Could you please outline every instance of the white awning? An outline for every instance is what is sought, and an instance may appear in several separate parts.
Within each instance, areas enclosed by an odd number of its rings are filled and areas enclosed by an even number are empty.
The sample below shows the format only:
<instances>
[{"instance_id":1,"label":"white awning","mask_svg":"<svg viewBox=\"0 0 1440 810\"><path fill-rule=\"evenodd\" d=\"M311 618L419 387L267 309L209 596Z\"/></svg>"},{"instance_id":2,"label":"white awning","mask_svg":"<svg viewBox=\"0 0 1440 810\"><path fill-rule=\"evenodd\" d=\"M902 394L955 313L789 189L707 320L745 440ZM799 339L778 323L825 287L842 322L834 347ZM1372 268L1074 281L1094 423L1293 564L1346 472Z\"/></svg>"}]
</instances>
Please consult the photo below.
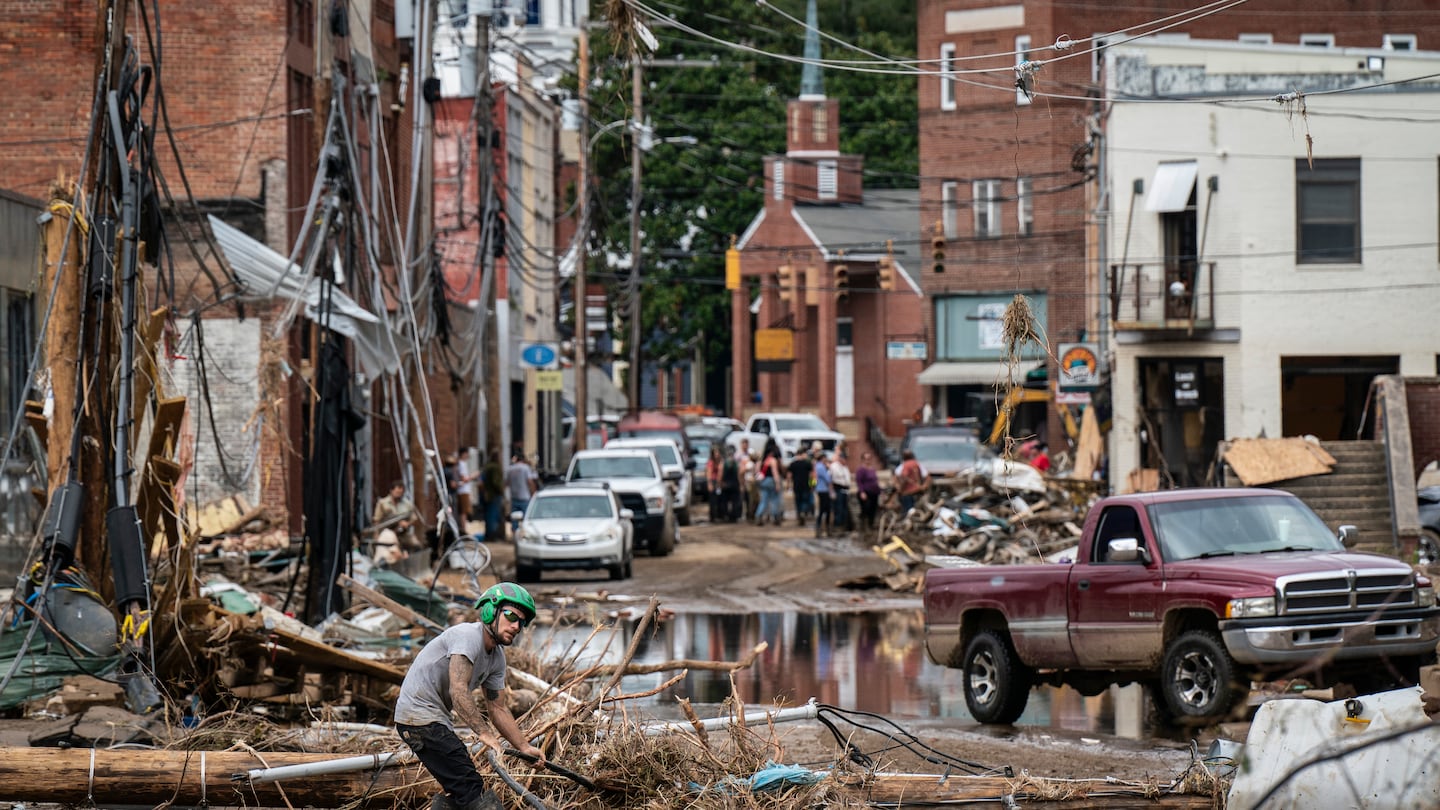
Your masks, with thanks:
<instances>
[{"instance_id":1,"label":"white awning","mask_svg":"<svg viewBox=\"0 0 1440 810\"><path fill-rule=\"evenodd\" d=\"M1016 384L1023 384L1026 374L1038 366L1038 362L1026 360L1014 365L1013 372L1009 363L998 361L957 362L939 362L931 364L918 375L917 380L921 385L937 386L942 385L1004 385L1013 379Z\"/></svg>"},{"instance_id":2,"label":"white awning","mask_svg":"<svg viewBox=\"0 0 1440 810\"><path fill-rule=\"evenodd\" d=\"M209 219L212 231L229 264L248 294L273 291L274 296L304 302L304 312L310 320L324 325L351 340L361 367L368 376L375 378L399 370L398 337L391 333L381 319L339 290L328 291L328 313L322 313L320 281L310 278L307 283L299 267L267 246L211 215Z\"/></svg>"},{"instance_id":3,"label":"white awning","mask_svg":"<svg viewBox=\"0 0 1440 810\"><path fill-rule=\"evenodd\" d=\"M1199 165L1194 161L1161 163L1157 166L1146 199L1145 209L1150 212L1177 212L1185 210L1194 187Z\"/></svg>"}]
</instances>

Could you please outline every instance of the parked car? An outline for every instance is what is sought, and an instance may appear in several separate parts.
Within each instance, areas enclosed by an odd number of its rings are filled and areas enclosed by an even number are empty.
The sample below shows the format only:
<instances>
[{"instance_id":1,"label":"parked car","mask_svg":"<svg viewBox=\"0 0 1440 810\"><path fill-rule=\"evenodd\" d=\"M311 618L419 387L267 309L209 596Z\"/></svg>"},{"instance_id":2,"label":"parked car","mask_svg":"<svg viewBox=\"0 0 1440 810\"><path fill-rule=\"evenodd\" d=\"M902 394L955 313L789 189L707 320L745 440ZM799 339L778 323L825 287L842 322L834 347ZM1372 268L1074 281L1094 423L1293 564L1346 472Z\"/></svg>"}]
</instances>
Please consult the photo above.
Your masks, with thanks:
<instances>
[{"instance_id":1,"label":"parked car","mask_svg":"<svg viewBox=\"0 0 1440 810\"><path fill-rule=\"evenodd\" d=\"M520 582L538 581L543 570L584 569L606 569L612 581L631 577L634 551L633 511L623 506L618 496L607 483L582 481L574 484L543 489L534 495L525 511L512 513L512 520L519 520L519 530L514 537L516 579Z\"/></svg>"},{"instance_id":2,"label":"parked car","mask_svg":"<svg viewBox=\"0 0 1440 810\"><path fill-rule=\"evenodd\" d=\"M993 452L980 441L977 428L972 425L943 426L939 425L918 426L908 428L901 445L901 451L908 450L914 453L916 459L931 477L952 477L983 470L987 461L994 458Z\"/></svg>"},{"instance_id":3,"label":"parked car","mask_svg":"<svg viewBox=\"0 0 1440 810\"><path fill-rule=\"evenodd\" d=\"M1440 486L1432 486L1419 489L1417 495L1419 518L1422 529L1422 533L1417 551L1418 561L1423 564L1432 564L1440 562Z\"/></svg>"},{"instance_id":4,"label":"parked car","mask_svg":"<svg viewBox=\"0 0 1440 810\"><path fill-rule=\"evenodd\" d=\"M606 449L626 448L645 449L654 453L661 467L662 474L672 485L673 508L680 526L691 526L692 481L686 469L695 465L683 457L680 446L671 440L660 437L612 438L605 444Z\"/></svg>"},{"instance_id":5,"label":"parked car","mask_svg":"<svg viewBox=\"0 0 1440 810\"><path fill-rule=\"evenodd\" d=\"M741 439L748 439L751 452L762 452L768 439L774 438L782 454L782 461L788 464L797 452L807 451L816 441L827 452L833 450L844 436L827 425L817 415L801 412L778 412L774 413L758 413L751 416L744 431L735 431L726 436L726 443L738 449Z\"/></svg>"},{"instance_id":6,"label":"parked car","mask_svg":"<svg viewBox=\"0 0 1440 810\"><path fill-rule=\"evenodd\" d=\"M593 482L600 481L608 482L624 507L632 511L636 535L652 556L667 556L673 549L678 535L670 484L667 480L654 453L647 449L624 449L579 450L572 457L565 478L567 484L583 481Z\"/></svg>"},{"instance_id":7,"label":"parked car","mask_svg":"<svg viewBox=\"0 0 1440 810\"><path fill-rule=\"evenodd\" d=\"M1346 550L1359 538L1353 526L1341 526L1338 538L1313 511L1291 493L1265 489L1196 489L1113 496L1091 506L1073 563L934 568L925 572L924 599L927 656L938 665L960 668L966 705L979 722L1009 724L1021 715L1033 684L1068 684L1084 695L1096 695L1112 684L1141 683L1147 687L1161 716L1182 724L1215 721L1246 697L1250 680L1302 669L1313 684L1348 682L1365 694L1418 678L1419 667L1434 660L1440 632L1440 613L1431 581L1395 558Z\"/></svg>"}]
</instances>

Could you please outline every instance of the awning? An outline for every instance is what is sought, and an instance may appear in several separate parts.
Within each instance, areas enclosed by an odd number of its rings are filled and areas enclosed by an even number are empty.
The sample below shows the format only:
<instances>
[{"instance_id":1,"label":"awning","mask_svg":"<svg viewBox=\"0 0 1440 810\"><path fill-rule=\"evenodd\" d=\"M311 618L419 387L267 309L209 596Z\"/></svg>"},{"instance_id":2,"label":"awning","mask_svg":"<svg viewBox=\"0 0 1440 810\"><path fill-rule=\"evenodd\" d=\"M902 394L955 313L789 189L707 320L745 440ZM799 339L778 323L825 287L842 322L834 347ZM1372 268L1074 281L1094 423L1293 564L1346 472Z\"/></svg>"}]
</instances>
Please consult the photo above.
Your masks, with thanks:
<instances>
[{"instance_id":1,"label":"awning","mask_svg":"<svg viewBox=\"0 0 1440 810\"><path fill-rule=\"evenodd\" d=\"M1005 384L1013 379L1016 384L1023 384L1027 373L1039 365L1036 361L1026 360L1015 364L1012 371L1011 364L999 361L955 362L939 362L931 364L918 375L917 380L921 385L937 386L942 385L990 385Z\"/></svg>"},{"instance_id":2,"label":"awning","mask_svg":"<svg viewBox=\"0 0 1440 810\"><path fill-rule=\"evenodd\" d=\"M1160 163L1156 168L1146 199L1145 209L1150 212L1178 212L1186 209L1196 180L1198 165L1195 161Z\"/></svg>"},{"instance_id":3,"label":"awning","mask_svg":"<svg viewBox=\"0 0 1440 810\"><path fill-rule=\"evenodd\" d=\"M246 292L251 294L272 291L275 296L304 302L305 316L352 340L361 369L372 378L395 372L400 366L397 347L398 337L390 333L381 319L338 289L328 293L329 313L321 313L321 284L312 277L307 283L299 267L267 246L211 215L209 221L217 242Z\"/></svg>"}]
</instances>

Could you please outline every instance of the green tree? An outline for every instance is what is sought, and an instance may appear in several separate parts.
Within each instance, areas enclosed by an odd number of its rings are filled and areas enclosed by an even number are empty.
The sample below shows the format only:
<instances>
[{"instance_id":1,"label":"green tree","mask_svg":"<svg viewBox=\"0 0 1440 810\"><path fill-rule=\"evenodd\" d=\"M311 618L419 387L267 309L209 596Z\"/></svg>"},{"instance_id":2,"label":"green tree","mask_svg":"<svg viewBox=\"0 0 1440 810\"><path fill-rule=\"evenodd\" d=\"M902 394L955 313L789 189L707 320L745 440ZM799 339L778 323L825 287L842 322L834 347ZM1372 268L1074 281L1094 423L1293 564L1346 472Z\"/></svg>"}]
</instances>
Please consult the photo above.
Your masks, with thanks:
<instances>
[{"instance_id":1,"label":"green tree","mask_svg":"<svg viewBox=\"0 0 1440 810\"><path fill-rule=\"evenodd\" d=\"M710 366L729 367L729 294L724 287L724 254L733 235L741 234L763 207L762 159L785 150L785 105L800 92L801 64L778 57L802 55L805 29L752 0L692 0L688 5L656 4L671 16L676 25L651 24L659 46L652 58L696 67L654 66L644 71L643 110L658 143L643 157L641 218L643 356L660 364L690 358L697 346ZM827 96L840 100L841 151L865 155L868 187L891 188L917 186L918 143L915 76L827 69L823 74ZM614 268L592 260L593 276L610 282L610 300L624 318L628 310L626 258L630 251L630 132L616 126L616 137L600 135L591 158L596 180L591 255L619 257ZM885 0L844 0L822 4L820 30L885 57L914 58L915 24L914 7L894 8ZM591 130L632 116L629 47L598 26L590 35L594 69L591 91ZM822 57L860 61L869 57L822 38ZM773 4L796 18L804 18L804 0L778 0ZM683 25L734 45L719 44L682 29ZM685 136L695 139L694 145L659 142ZM604 10L596 5L591 18L601 20Z\"/></svg>"}]
</instances>

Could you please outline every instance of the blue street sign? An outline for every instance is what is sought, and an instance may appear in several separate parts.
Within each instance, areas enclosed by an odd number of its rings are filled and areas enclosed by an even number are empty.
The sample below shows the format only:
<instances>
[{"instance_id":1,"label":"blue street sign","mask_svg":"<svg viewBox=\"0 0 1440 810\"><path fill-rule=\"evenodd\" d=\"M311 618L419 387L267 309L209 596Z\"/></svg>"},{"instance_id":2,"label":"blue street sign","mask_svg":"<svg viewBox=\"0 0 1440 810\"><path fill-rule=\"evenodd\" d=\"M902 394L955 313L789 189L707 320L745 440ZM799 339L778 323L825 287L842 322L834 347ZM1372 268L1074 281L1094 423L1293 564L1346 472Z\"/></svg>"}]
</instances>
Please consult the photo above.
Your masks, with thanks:
<instances>
[{"instance_id":1,"label":"blue street sign","mask_svg":"<svg viewBox=\"0 0 1440 810\"><path fill-rule=\"evenodd\" d=\"M532 343L530 344L522 344L520 354L520 364L525 367L541 369L550 367L556 364L558 357L557 345L550 343Z\"/></svg>"}]
</instances>

